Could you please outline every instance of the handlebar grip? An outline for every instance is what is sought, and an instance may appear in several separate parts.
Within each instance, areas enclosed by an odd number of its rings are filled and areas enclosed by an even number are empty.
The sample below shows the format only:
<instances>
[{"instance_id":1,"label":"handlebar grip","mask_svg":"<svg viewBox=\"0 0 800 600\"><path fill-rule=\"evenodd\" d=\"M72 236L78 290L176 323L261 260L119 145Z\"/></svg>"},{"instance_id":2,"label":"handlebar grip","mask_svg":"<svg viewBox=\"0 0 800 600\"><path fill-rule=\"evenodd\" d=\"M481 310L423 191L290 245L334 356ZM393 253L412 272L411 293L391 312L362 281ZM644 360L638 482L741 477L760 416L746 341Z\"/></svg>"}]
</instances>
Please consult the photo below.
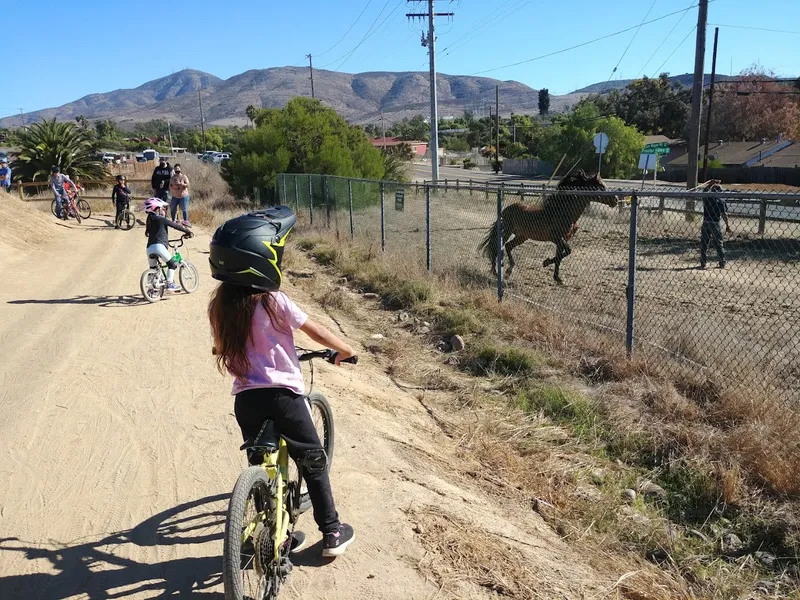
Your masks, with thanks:
<instances>
[{"instance_id":1,"label":"handlebar grip","mask_svg":"<svg viewBox=\"0 0 800 600\"><path fill-rule=\"evenodd\" d=\"M357 365L358 361L358 355L339 361L342 363L347 363ZM333 364L335 364L336 356L337 358L338 353L333 353L328 360Z\"/></svg>"}]
</instances>

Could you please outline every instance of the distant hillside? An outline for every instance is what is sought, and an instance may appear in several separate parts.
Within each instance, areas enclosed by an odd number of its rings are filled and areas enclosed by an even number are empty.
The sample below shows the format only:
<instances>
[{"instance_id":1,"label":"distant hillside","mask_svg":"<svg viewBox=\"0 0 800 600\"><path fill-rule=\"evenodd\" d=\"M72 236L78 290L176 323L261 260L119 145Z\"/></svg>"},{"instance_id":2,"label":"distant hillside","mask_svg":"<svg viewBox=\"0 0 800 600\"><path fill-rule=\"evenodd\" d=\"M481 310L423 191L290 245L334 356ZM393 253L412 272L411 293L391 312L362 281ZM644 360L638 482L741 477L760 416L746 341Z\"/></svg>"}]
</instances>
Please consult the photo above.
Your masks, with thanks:
<instances>
[{"instance_id":1,"label":"distant hillside","mask_svg":"<svg viewBox=\"0 0 800 600\"><path fill-rule=\"evenodd\" d=\"M70 121L83 114L87 119L113 119L123 126L162 117L176 124L200 125L197 90L201 91L205 123L212 125L246 124L245 110L248 105L281 108L293 97L311 95L307 68L283 67L248 71L224 80L200 71L186 70L149 82L136 88L90 95L68 104L22 115L27 124L44 117ZM384 114L389 122L422 113L427 115L429 108L428 72L375 72L351 74L315 69L314 76L316 96L351 122L369 122ZM468 108L479 114L487 114L487 104L494 105L495 86L499 85L501 114L518 113L534 113L538 111L538 91L518 82L478 77L439 74L437 80L440 115L461 115ZM551 111L558 112L577 102L581 95L551 96ZM0 118L0 127L19 126L19 116Z\"/></svg>"},{"instance_id":2,"label":"distant hillside","mask_svg":"<svg viewBox=\"0 0 800 600\"><path fill-rule=\"evenodd\" d=\"M595 94L604 92L608 92L614 89L621 89L626 87L635 80L632 79L596 83L572 92L572 94ZM692 87L695 75L689 73L681 75L673 76L669 78L671 82L676 82L686 87ZM716 81L722 81L734 78L726 75L716 74ZM710 73L705 75L705 84L710 84L711 77Z\"/></svg>"}]
</instances>

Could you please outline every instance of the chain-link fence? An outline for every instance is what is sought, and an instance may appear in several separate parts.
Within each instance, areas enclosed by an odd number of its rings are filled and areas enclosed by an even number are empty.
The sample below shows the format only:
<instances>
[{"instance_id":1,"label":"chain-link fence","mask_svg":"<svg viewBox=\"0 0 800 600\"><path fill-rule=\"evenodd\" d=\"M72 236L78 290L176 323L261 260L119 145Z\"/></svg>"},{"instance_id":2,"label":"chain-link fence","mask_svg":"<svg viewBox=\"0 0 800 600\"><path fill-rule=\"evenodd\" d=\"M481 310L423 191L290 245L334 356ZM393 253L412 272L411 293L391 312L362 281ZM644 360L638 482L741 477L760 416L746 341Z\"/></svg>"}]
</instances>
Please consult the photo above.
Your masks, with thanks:
<instances>
[{"instance_id":1,"label":"chain-link fence","mask_svg":"<svg viewBox=\"0 0 800 600\"><path fill-rule=\"evenodd\" d=\"M704 193L675 188L592 190L585 187L560 191L542 186L490 185L460 182L433 185L353 180L325 176L285 175L278 178L277 196L311 225L334 228L340 234L428 266L434 272L495 287L500 297L517 299L555 313L568 324L600 330L632 352L649 353L668 369L688 369L721 376L727 385L777 394L800 402L800 194L751 191ZM726 232L724 222L712 220L720 203L714 199L724 199L731 231ZM706 268L701 268L701 243L707 245ZM563 285L554 279L557 262Z\"/></svg>"}]
</instances>

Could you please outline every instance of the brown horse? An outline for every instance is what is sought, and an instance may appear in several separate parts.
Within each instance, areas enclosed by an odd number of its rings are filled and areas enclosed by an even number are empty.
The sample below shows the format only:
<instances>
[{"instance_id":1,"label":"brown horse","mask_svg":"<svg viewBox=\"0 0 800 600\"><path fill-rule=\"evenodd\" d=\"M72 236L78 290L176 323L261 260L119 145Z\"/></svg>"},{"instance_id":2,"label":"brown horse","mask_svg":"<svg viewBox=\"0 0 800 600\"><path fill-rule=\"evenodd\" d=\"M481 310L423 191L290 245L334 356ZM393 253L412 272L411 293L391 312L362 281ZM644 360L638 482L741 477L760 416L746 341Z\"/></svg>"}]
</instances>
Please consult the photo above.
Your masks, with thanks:
<instances>
[{"instance_id":1,"label":"brown horse","mask_svg":"<svg viewBox=\"0 0 800 600\"><path fill-rule=\"evenodd\" d=\"M556 245L556 256L543 261L544 268L555 264L554 278L557 283L563 283L559 274L560 262L572 252L568 242L577 230L577 222L592 200L614 208L617 204L617 198L612 196L590 196L550 195L545 198L541 206L533 206L517 203L508 206L502 212L502 229L503 245L509 260L508 276L515 265L511 251L528 240L551 242ZM605 190L606 186L598 174L591 177L581 170L577 170L564 177L556 188L560 190ZM497 277L497 221L489 230L479 248L491 261L493 274Z\"/></svg>"}]
</instances>

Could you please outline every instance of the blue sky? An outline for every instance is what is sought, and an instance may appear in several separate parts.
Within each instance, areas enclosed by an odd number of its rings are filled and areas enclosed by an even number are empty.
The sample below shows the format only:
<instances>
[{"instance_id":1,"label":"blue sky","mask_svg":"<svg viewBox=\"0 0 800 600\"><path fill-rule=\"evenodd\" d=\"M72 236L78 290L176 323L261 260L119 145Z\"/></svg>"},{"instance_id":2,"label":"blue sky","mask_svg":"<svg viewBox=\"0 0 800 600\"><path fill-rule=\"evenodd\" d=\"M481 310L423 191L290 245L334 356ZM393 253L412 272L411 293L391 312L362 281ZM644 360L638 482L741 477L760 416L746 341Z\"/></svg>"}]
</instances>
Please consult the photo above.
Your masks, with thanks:
<instances>
[{"instance_id":1,"label":"blue sky","mask_svg":"<svg viewBox=\"0 0 800 600\"><path fill-rule=\"evenodd\" d=\"M348 72L418 70L427 69L427 53L420 45L422 22L409 23L404 13L425 9L426 2L410 3L400 0L329 0L282 2L246 0L171 0L167 2L128 2L72 0L68 3L43 0L34 6L21 1L5 3L2 10L5 83L0 98L0 116L61 105L91 93L134 87L188 66L226 78L248 69L307 64L303 55L312 53L316 67ZM698 12L691 0L464 0L449 2L438 0L437 11L455 11L455 18L438 20L438 71L450 74L479 74L504 80L517 80L536 88L548 87L553 94L562 94L609 77L619 61L615 79L657 74L659 67L675 75L693 71L694 32ZM785 76L799 76L800 34L734 28L729 26L800 31L800 0L711 0L708 23L721 24L718 72L734 73L756 63ZM634 39L634 30L586 46L508 68L501 67L586 42L651 20L676 11L680 13L642 27ZM711 67L712 25L708 33L707 72Z\"/></svg>"}]
</instances>

